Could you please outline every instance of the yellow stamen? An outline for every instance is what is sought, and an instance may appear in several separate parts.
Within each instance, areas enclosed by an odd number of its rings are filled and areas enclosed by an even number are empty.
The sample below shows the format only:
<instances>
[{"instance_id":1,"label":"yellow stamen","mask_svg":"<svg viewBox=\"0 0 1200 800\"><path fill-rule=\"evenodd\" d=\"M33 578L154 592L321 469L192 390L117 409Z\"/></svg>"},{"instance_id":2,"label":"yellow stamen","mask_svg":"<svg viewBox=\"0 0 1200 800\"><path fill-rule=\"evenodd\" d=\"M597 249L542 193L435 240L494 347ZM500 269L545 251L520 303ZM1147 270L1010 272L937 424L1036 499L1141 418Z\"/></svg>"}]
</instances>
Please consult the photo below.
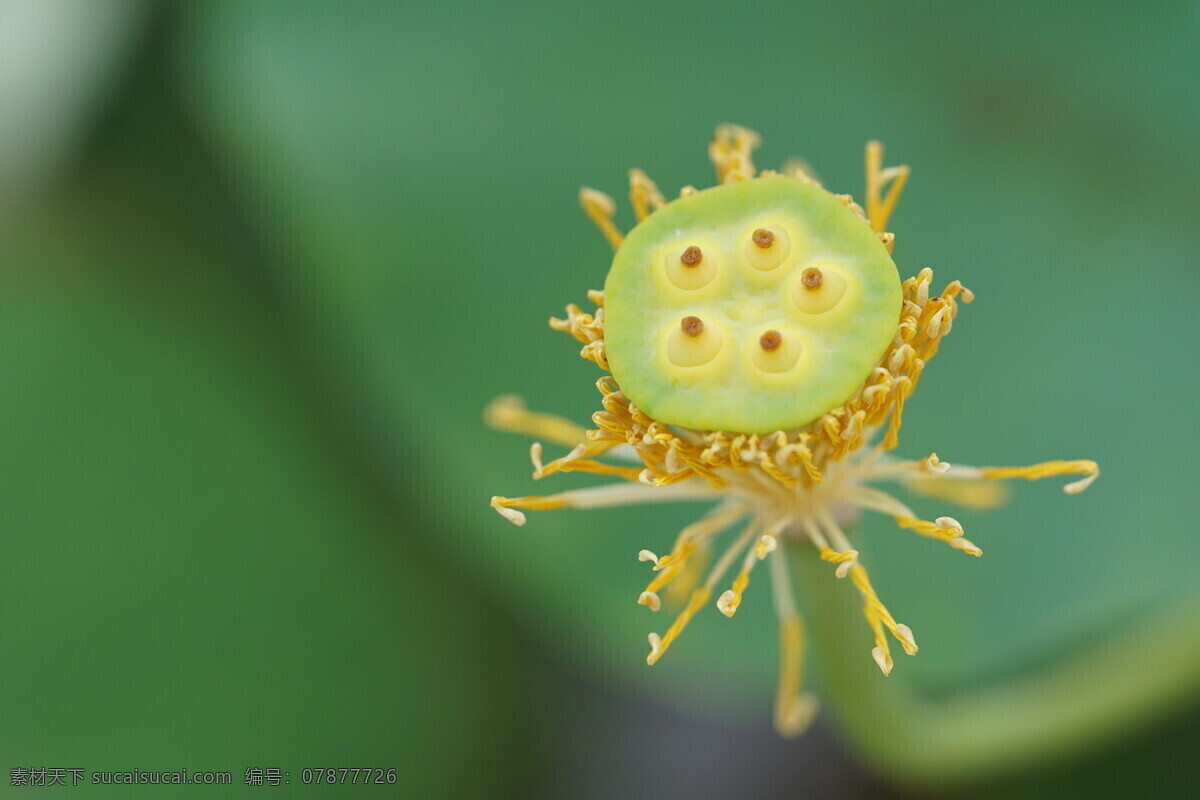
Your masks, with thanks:
<instances>
[{"instance_id":1,"label":"yellow stamen","mask_svg":"<svg viewBox=\"0 0 1200 800\"><path fill-rule=\"evenodd\" d=\"M708 498L710 492L694 485L682 484L654 489L638 485L624 484L609 484L589 488L571 490L548 496L529 496L513 498L497 496L492 498L490 506L515 525L525 524L525 515L513 509L544 510L566 508L599 508L647 503L683 501Z\"/></svg>"},{"instance_id":2,"label":"yellow stamen","mask_svg":"<svg viewBox=\"0 0 1200 800\"><path fill-rule=\"evenodd\" d=\"M684 528L679 535L671 553L661 558L649 559L655 561L654 570L659 573L646 588L646 592L655 593L664 589L668 589L668 600L681 601L696 585L708 561L710 550L706 544L707 540L718 534L744 514L744 506L734 505L706 517Z\"/></svg>"},{"instance_id":3,"label":"yellow stamen","mask_svg":"<svg viewBox=\"0 0 1200 800\"><path fill-rule=\"evenodd\" d=\"M818 178L815 171L806 161L797 157L790 157L784 161L781 169L782 174L804 182L822 186Z\"/></svg>"},{"instance_id":4,"label":"yellow stamen","mask_svg":"<svg viewBox=\"0 0 1200 800\"><path fill-rule=\"evenodd\" d=\"M647 606L652 611L657 612L661 607L661 601L657 593L650 591L645 591L639 596L638 603Z\"/></svg>"},{"instance_id":5,"label":"yellow stamen","mask_svg":"<svg viewBox=\"0 0 1200 800\"><path fill-rule=\"evenodd\" d=\"M969 508L981 510L995 508L1007 502L1011 493L1006 485L981 479L960 478L952 476L917 476L906 481L905 486L914 493L923 496L950 502Z\"/></svg>"},{"instance_id":6,"label":"yellow stamen","mask_svg":"<svg viewBox=\"0 0 1200 800\"><path fill-rule=\"evenodd\" d=\"M515 508L517 507L528 510L548 510L566 507L566 502L560 497L529 496L514 498L508 498L500 496L493 496L490 503L491 507L511 522L519 526L524 525L526 521L526 516Z\"/></svg>"},{"instance_id":7,"label":"yellow stamen","mask_svg":"<svg viewBox=\"0 0 1200 800\"><path fill-rule=\"evenodd\" d=\"M835 574L837 578L845 578L849 572L857 563L859 552L852 548L844 532L833 517L823 508L817 507L814 511L813 515L806 520L806 525L810 538L817 546L822 559L838 565ZM830 542L821 531L822 527L828 532L829 538L837 549L830 546Z\"/></svg>"},{"instance_id":8,"label":"yellow stamen","mask_svg":"<svg viewBox=\"0 0 1200 800\"><path fill-rule=\"evenodd\" d=\"M539 477L549 474L553 471L570 472L582 472L592 474L617 476L631 482L638 482L643 470L639 467L628 467L608 464L593 460L582 459L556 462L547 465ZM550 468L556 466L555 471Z\"/></svg>"},{"instance_id":9,"label":"yellow stamen","mask_svg":"<svg viewBox=\"0 0 1200 800\"><path fill-rule=\"evenodd\" d=\"M775 551L778 545L778 540L776 535L768 534L764 534L755 545L754 550L754 555L760 560L764 559L769 554Z\"/></svg>"},{"instance_id":10,"label":"yellow stamen","mask_svg":"<svg viewBox=\"0 0 1200 800\"><path fill-rule=\"evenodd\" d=\"M693 523L685 527L679 534L670 554L655 560L655 571L661 571L673 566L680 568L686 565L688 559L700 544L719 533L745 514L746 508L744 504L736 503L721 508ZM656 583L664 576L660 577L646 589L652 592L665 585L669 578L662 583ZM641 551L646 554L651 551Z\"/></svg>"},{"instance_id":11,"label":"yellow stamen","mask_svg":"<svg viewBox=\"0 0 1200 800\"><path fill-rule=\"evenodd\" d=\"M654 566L654 571L660 571L672 566L672 565L683 566L689 557L696 548L698 542L692 541L685 541L676 549L669 554L659 559Z\"/></svg>"},{"instance_id":12,"label":"yellow stamen","mask_svg":"<svg viewBox=\"0 0 1200 800\"><path fill-rule=\"evenodd\" d=\"M567 454L546 464L541 463L542 450L540 443L535 443L531 449L531 459L535 467L534 478L540 479L559 472L570 472L574 471L616 475L631 481L636 481L641 468L633 467L616 467L591 460L594 456L601 455L618 446L621 442L611 441L589 441L578 445Z\"/></svg>"},{"instance_id":13,"label":"yellow stamen","mask_svg":"<svg viewBox=\"0 0 1200 800\"><path fill-rule=\"evenodd\" d=\"M710 572L703 586L693 591L688 604L675 622L659 641L657 635L651 634L652 651L648 659L649 664L655 663L696 613L698 601L702 606L711 596L713 588L721 579L738 553L747 548L749 541L759 524L759 520L755 517L726 549ZM667 559L660 559L660 564Z\"/></svg>"},{"instance_id":14,"label":"yellow stamen","mask_svg":"<svg viewBox=\"0 0 1200 800\"><path fill-rule=\"evenodd\" d=\"M615 203L609 195L586 186L581 188L579 196L580 203L588 216L604 235L614 250L618 249L622 243L624 236L615 226L612 219L616 211Z\"/></svg>"},{"instance_id":15,"label":"yellow stamen","mask_svg":"<svg viewBox=\"0 0 1200 800\"><path fill-rule=\"evenodd\" d=\"M660 573L659 577L654 579L654 583L650 584L646 591L657 591L666 585L668 580L664 581L665 577L683 569L688 560L696 550L696 542L684 542L682 546L654 562L654 571Z\"/></svg>"},{"instance_id":16,"label":"yellow stamen","mask_svg":"<svg viewBox=\"0 0 1200 800\"><path fill-rule=\"evenodd\" d=\"M778 553L771 561L773 599L779 623L780 639L780 668L775 711L775 726L778 733L786 737L793 737L803 732L811 723L818 710L816 698L810 693L801 693L804 657L804 627L793 600L790 579L783 553Z\"/></svg>"},{"instance_id":17,"label":"yellow stamen","mask_svg":"<svg viewBox=\"0 0 1200 800\"><path fill-rule=\"evenodd\" d=\"M750 569L742 569L734 580L732 587L721 595L717 602L717 606L721 613L730 618L735 614L742 600L742 596L750 581Z\"/></svg>"},{"instance_id":18,"label":"yellow stamen","mask_svg":"<svg viewBox=\"0 0 1200 800\"><path fill-rule=\"evenodd\" d=\"M932 475L941 475L945 473L949 470L951 465L940 460L936 453L931 453L929 457L922 462L923 466L928 473Z\"/></svg>"},{"instance_id":19,"label":"yellow stamen","mask_svg":"<svg viewBox=\"0 0 1200 800\"><path fill-rule=\"evenodd\" d=\"M661 638L655 633L648 634L651 651L647 658L647 664L652 665L657 662L684 629L693 617L708 601L711 595L711 590L706 586L702 586L693 592L687 605Z\"/></svg>"},{"instance_id":20,"label":"yellow stamen","mask_svg":"<svg viewBox=\"0 0 1200 800\"><path fill-rule=\"evenodd\" d=\"M702 543L696 550L687 563L679 566L675 575L665 588L665 593L670 603L675 606L682 604L699 583L711 559L711 546Z\"/></svg>"},{"instance_id":21,"label":"yellow stamen","mask_svg":"<svg viewBox=\"0 0 1200 800\"><path fill-rule=\"evenodd\" d=\"M828 562L838 564L838 568L835 572L836 577L844 579L852 567L856 564L859 553L857 550L851 549L844 552L839 552L827 546L819 548L819 553L822 559Z\"/></svg>"},{"instance_id":22,"label":"yellow stamen","mask_svg":"<svg viewBox=\"0 0 1200 800\"><path fill-rule=\"evenodd\" d=\"M883 151L883 144L877 141L872 141L867 144L865 157L866 175L866 213L873 230L882 232L895 209L910 173L909 166L900 166L886 169L882 169ZM891 183L886 196L881 199L882 187Z\"/></svg>"},{"instance_id":23,"label":"yellow stamen","mask_svg":"<svg viewBox=\"0 0 1200 800\"><path fill-rule=\"evenodd\" d=\"M910 167L903 165L883 170L880 175L881 182L885 183L890 182L890 186L881 206L872 219L876 230L881 231L887 224L897 205L910 173Z\"/></svg>"},{"instance_id":24,"label":"yellow stamen","mask_svg":"<svg viewBox=\"0 0 1200 800\"><path fill-rule=\"evenodd\" d=\"M718 608L726 617L733 617L741 603L743 594L750 583L750 575L755 565L777 550L779 533L794 519L790 514L776 520L745 553L742 566L730 589L723 593L717 602Z\"/></svg>"},{"instance_id":25,"label":"yellow stamen","mask_svg":"<svg viewBox=\"0 0 1200 800\"><path fill-rule=\"evenodd\" d=\"M719 126L709 146L709 156L716 170L718 184L722 184L753 178L756 173L751 157L751 152L759 147L760 139L757 133L739 126L726 124Z\"/></svg>"},{"instance_id":26,"label":"yellow stamen","mask_svg":"<svg viewBox=\"0 0 1200 800\"><path fill-rule=\"evenodd\" d=\"M895 396L894 405L887 433L884 440L884 447L889 450L894 449L898 444L898 433L901 427L904 402L907 397L912 391L914 385L912 379L906 375L898 378L895 382Z\"/></svg>"},{"instance_id":27,"label":"yellow stamen","mask_svg":"<svg viewBox=\"0 0 1200 800\"><path fill-rule=\"evenodd\" d=\"M872 140L867 143L865 150L865 179L866 183L865 194L866 211L870 219L874 219L877 215L881 197L881 188L879 176L882 167L883 147L881 142ZM874 229L881 231L882 227Z\"/></svg>"},{"instance_id":28,"label":"yellow stamen","mask_svg":"<svg viewBox=\"0 0 1200 800\"><path fill-rule=\"evenodd\" d=\"M652 212L664 206L666 201L655 183L640 169L632 169L629 174L630 186L630 201L635 213L635 217L638 222L645 220Z\"/></svg>"},{"instance_id":29,"label":"yellow stamen","mask_svg":"<svg viewBox=\"0 0 1200 800\"><path fill-rule=\"evenodd\" d=\"M515 395L505 395L496 398L487 405L484 412L485 423L496 430L524 435L534 439L544 440L569 447L573 447L586 440L586 429L562 417L549 414L528 411L522 398Z\"/></svg>"},{"instance_id":30,"label":"yellow stamen","mask_svg":"<svg viewBox=\"0 0 1200 800\"><path fill-rule=\"evenodd\" d=\"M1066 494L1077 494L1085 490L1099 475L1099 468L1095 461L1087 460L1063 461L1059 460L1041 463L1023 467L987 467L981 468L983 478L991 480L1019 478L1035 480L1053 476L1077 474L1087 476L1080 480L1067 484L1063 489Z\"/></svg>"},{"instance_id":31,"label":"yellow stamen","mask_svg":"<svg viewBox=\"0 0 1200 800\"><path fill-rule=\"evenodd\" d=\"M900 527L912 530L920 535L944 541L955 548L976 556L982 556L982 551L971 542L963 537L963 530L961 524L953 518L943 516L932 522L905 516L898 516L894 519Z\"/></svg>"},{"instance_id":32,"label":"yellow stamen","mask_svg":"<svg viewBox=\"0 0 1200 800\"><path fill-rule=\"evenodd\" d=\"M885 626L901 644L908 656L916 654L918 649L911 631L907 626L897 623L880 600L870 583L865 568L855 562L850 569L851 579L864 599L863 613L872 629L876 646L871 653L885 676L890 673L893 663L884 630Z\"/></svg>"},{"instance_id":33,"label":"yellow stamen","mask_svg":"<svg viewBox=\"0 0 1200 800\"><path fill-rule=\"evenodd\" d=\"M803 622L798 615L780 619L780 669L775 712L775 728L780 735L789 738L797 736L805 731L816 716L818 705L814 696L808 693L801 694L800 690L803 682L804 634Z\"/></svg>"}]
</instances>

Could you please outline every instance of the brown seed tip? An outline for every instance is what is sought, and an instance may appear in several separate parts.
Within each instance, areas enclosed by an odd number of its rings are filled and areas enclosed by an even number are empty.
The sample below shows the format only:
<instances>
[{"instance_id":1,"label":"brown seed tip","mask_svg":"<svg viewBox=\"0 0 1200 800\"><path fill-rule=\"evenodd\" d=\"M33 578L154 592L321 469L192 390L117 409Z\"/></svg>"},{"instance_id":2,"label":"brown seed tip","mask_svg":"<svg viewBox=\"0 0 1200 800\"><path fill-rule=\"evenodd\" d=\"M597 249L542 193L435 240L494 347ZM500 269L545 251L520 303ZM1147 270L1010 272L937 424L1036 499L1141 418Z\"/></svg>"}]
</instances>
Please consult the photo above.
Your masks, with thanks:
<instances>
[{"instance_id":1,"label":"brown seed tip","mask_svg":"<svg viewBox=\"0 0 1200 800\"><path fill-rule=\"evenodd\" d=\"M681 255L680 260L683 265L689 267L693 267L699 265L703 258L703 254L701 248L693 245L686 248Z\"/></svg>"},{"instance_id":2,"label":"brown seed tip","mask_svg":"<svg viewBox=\"0 0 1200 800\"><path fill-rule=\"evenodd\" d=\"M782 337L779 331L773 329L764 332L760 338L760 345L762 349L768 352L774 351L780 347L782 343Z\"/></svg>"},{"instance_id":3,"label":"brown seed tip","mask_svg":"<svg viewBox=\"0 0 1200 800\"><path fill-rule=\"evenodd\" d=\"M801 280L804 286L810 290L815 290L820 288L823 282L823 275L819 269L813 267L805 270L802 274Z\"/></svg>"},{"instance_id":4,"label":"brown seed tip","mask_svg":"<svg viewBox=\"0 0 1200 800\"><path fill-rule=\"evenodd\" d=\"M704 329L704 324L702 320L695 316L687 316L681 320L681 328L684 334L690 337L695 337L700 335Z\"/></svg>"},{"instance_id":5,"label":"brown seed tip","mask_svg":"<svg viewBox=\"0 0 1200 800\"><path fill-rule=\"evenodd\" d=\"M767 229L763 228L759 228L754 231L752 235L752 240L756 246L762 249L768 249L772 247L776 238L774 233Z\"/></svg>"}]
</instances>

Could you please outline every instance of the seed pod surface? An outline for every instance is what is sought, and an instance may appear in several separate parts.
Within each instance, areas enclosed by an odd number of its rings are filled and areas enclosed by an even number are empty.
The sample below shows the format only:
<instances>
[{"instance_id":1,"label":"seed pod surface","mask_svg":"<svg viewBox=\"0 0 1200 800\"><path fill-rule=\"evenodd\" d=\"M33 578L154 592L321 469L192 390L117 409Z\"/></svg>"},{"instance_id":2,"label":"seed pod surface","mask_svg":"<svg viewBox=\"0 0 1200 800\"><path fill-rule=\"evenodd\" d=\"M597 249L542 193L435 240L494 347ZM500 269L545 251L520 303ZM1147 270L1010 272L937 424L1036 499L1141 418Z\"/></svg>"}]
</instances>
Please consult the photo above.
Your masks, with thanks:
<instances>
[{"instance_id":1,"label":"seed pod surface","mask_svg":"<svg viewBox=\"0 0 1200 800\"><path fill-rule=\"evenodd\" d=\"M628 399L656 420L695 429L759 434L803 426L846 400L870 374L894 336L901 307L901 287L896 266L876 233L852 210L821 187L788 177L770 176L718 186L671 202L631 230L616 254L605 284L605 348L611 371ZM701 331L690 336L682 330L697 328L693 319L702 321Z\"/></svg>"}]
</instances>

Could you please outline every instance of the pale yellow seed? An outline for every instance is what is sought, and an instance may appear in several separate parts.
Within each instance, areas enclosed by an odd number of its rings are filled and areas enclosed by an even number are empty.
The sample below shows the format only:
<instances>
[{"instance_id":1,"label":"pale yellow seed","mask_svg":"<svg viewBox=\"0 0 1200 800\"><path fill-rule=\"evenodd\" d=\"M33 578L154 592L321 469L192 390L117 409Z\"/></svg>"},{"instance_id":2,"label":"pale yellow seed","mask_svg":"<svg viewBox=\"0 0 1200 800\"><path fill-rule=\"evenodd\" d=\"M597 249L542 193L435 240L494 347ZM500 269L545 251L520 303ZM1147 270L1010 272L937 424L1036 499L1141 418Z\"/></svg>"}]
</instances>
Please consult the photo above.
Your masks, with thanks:
<instances>
[{"instance_id":1,"label":"pale yellow seed","mask_svg":"<svg viewBox=\"0 0 1200 800\"><path fill-rule=\"evenodd\" d=\"M715 325L707 324L698 316L685 316L672 331L667 340L667 358L676 367L699 367L712 361L719 353L723 344L723 337L720 330Z\"/></svg>"},{"instance_id":2,"label":"pale yellow seed","mask_svg":"<svg viewBox=\"0 0 1200 800\"><path fill-rule=\"evenodd\" d=\"M754 268L760 271L770 271L780 266L787 258L791 250L791 243L787 233L780 227L774 226L756 228L749 236L744 249L744 256L747 262Z\"/></svg>"},{"instance_id":3,"label":"pale yellow seed","mask_svg":"<svg viewBox=\"0 0 1200 800\"><path fill-rule=\"evenodd\" d=\"M801 354L802 348L798 340L793 334L775 329L770 329L762 333L752 351L751 356L752 363L760 370L770 373L781 373L792 369L797 363Z\"/></svg>"},{"instance_id":4,"label":"pale yellow seed","mask_svg":"<svg viewBox=\"0 0 1200 800\"><path fill-rule=\"evenodd\" d=\"M804 313L816 315L827 312L836 306L846 293L847 283L838 270L830 268L809 267L803 271L793 287L792 298L797 308Z\"/></svg>"},{"instance_id":5,"label":"pale yellow seed","mask_svg":"<svg viewBox=\"0 0 1200 800\"><path fill-rule=\"evenodd\" d=\"M665 256L664 267L667 278L676 288L688 291L694 291L708 285L717 274L717 258L711 249L705 249L697 245L690 245L670 252Z\"/></svg>"}]
</instances>

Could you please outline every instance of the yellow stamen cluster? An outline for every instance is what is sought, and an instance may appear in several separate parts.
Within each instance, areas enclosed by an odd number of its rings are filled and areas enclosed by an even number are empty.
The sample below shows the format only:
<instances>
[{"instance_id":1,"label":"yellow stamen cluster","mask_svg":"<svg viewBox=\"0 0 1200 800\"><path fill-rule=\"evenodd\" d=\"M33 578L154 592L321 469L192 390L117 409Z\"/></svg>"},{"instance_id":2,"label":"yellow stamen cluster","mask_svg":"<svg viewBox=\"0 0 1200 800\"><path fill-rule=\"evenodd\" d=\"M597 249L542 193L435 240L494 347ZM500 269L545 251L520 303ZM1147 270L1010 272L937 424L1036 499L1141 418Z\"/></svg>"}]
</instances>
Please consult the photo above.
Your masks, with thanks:
<instances>
[{"instance_id":1,"label":"yellow stamen cluster","mask_svg":"<svg viewBox=\"0 0 1200 800\"><path fill-rule=\"evenodd\" d=\"M1093 461L1052 461L1025 467L968 467L941 461L936 453L919 460L897 460L886 453L896 447L906 401L955 322L960 304L972 302L972 294L956 280L935 295L932 270L925 269L902 283L903 301L892 342L861 386L840 405L802 428L761 435L687 429L651 418L628 400L611 374L605 354L603 292L587 293L597 310L590 314L571 304L564 319L550 319L551 328L572 334L583 346L580 354L606 372L597 382L603 409L593 414L591 430L552 416L528 412L520 401L507 395L490 404L485 416L492 426L571 447L565 456L543 463L541 444L530 449L535 479L571 470L619 477L627 483L565 492L554 496L492 497L492 507L516 525L526 522L521 509L589 508L666 501L710 499L717 505L706 516L682 529L668 555L642 550L638 558L651 563L654 575L636 601L654 612L663 606L662 592L670 588L684 608L663 634L650 633L649 665L657 662L706 603L740 554L742 563L731 584L715 601L719 612L732 618L743 602L756 563L769 559L775 605L780 627L780 677L775 725L785 736L800 733L816 714L816 699L801 692L804 628L794 604L783 550L798 542L809 542L840 578L849 577L863 599L863 612L874 638L873 657L885 676L893 669L888 633L911 655L918 651L911 629L895 620L876 593L842 526L865 510L891 516L900 527L979 557L981 550L963 536L963 526L949 515L926 521L893 496L868 484L886 480L899 481L916 493L979 508L999 503L1005 495L992 481L1015 478L1033 479L1072 474L1085 476L1064 488L1070 495L1085 490L1100 472ZM873 228L890 251L895 235L883 231L909 175L908 167L882 168L883 147L874 141L866 149L866 212L847 195L837 196ZM751 158L758 135L737 126L721 126L708 148L720 183L752 180L757 174ZM624 238L612 220L616 205L607 195L585 187L579 199L614 249ZM655 184L639 169L630 172L630 201L639 222L668 203ZM749 521L702 579L714 540L742 519ZM806 166L792 162L781 174L816 184ZM595 460L603 455L626 460L624 465Z\"/></svg>"}]
</instances>

